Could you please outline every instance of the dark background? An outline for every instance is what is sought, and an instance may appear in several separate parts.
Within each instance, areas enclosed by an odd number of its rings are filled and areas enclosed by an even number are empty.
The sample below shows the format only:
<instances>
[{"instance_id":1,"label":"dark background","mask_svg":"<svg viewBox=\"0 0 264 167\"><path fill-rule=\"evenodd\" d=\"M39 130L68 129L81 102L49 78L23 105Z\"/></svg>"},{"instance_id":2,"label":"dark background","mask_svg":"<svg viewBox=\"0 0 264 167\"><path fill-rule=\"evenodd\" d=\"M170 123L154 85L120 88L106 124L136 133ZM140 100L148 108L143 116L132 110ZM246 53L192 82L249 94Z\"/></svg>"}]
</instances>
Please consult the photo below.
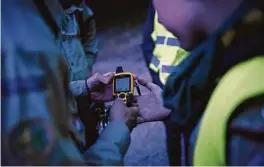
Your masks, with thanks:
<instances>
[{"instance_id":1,"label":"dark background","mask_svg":"<svg viewBox=\"0 0 264 167\"><path fill-rule=\"evenodd\" d=\"M87 0L87 5L94 11L96 19L97 27L97 31L102 31L109 28L126 26L129 25L133 26L134 25L142 24L145 20L148 7L150 0Z\"/></svg>"}]
</instances>

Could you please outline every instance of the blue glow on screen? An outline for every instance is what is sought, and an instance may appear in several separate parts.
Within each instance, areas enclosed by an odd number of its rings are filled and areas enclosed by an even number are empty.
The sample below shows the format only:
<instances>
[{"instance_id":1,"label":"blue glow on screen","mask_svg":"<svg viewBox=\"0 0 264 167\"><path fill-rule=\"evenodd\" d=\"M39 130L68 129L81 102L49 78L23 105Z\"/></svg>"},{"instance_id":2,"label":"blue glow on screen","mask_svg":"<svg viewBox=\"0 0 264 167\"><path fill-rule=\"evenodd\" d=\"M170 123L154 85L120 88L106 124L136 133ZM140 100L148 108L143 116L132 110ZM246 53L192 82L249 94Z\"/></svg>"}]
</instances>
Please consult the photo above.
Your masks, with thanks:
<instances>
[{"instance_id":1,"label":"blue glow on screen","mask_svg":"<svg viewBox=\"0 0 264 167\"><path fill-rule=\"evenodd\" d=\"M131 78L117 78L116 81L116 92L128 92L130 89L130 81L129 83L130 79Z\"/></svg>"}]
</instances>

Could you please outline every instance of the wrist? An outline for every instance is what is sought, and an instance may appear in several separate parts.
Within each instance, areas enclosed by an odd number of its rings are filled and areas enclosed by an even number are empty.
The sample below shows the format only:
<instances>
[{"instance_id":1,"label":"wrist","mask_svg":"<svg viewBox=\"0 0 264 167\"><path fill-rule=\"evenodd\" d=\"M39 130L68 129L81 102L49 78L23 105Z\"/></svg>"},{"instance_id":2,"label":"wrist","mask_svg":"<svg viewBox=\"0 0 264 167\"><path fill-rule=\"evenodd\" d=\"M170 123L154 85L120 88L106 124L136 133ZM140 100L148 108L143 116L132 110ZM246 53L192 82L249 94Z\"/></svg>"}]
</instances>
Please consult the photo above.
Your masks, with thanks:
<instances>
[{"instance_id":1,"label":"wrist","mask_svg":"<svg viewBox=\"0 0 264 167\"><path fill-rule=\"evenodd\" d=\"M90 101L90 92L91 94L89 83L89 79L90 78L86 79L85 83L87 94L87 95L89 98Z\"/></svg>"},{"instance_id":2,"label":"wrist","mask_svg":"<svg viewBox=\"0 0 264 167\"><path fill-rule=\"evenodd\" d=\"M129 133L132 133L130 132L134 129L130 127L132 126L128 124L130 123L127 123L126 121L118 119L113 119L115 120L111 120L109 124L115 123L116 125L117 123L121 126L122 123L122 126L126 127Z\"/></svg>"},{"instance_id":3,"label":"wrist","mask_svg":"<svg viewBox=\"0 0 264 167\"><path fill-rule=\"evenodd\" d=\"M135 126L132 122L126 121L122 119L111 119L110 117L110 123L113 122L118 122L123 124L126 125L127 129L128 127L129 132L133 132L131 131L133 130Z\"/></svg>"}]
</instances>

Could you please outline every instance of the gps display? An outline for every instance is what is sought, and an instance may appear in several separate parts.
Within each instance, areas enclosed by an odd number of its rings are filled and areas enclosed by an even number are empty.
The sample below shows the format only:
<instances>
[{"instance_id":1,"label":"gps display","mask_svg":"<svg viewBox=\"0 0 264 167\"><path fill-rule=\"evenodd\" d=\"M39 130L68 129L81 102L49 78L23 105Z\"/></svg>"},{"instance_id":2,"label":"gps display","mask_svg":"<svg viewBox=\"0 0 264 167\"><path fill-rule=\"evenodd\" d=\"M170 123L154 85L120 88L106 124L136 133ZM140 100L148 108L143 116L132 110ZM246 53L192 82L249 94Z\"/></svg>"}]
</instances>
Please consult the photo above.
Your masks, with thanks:
<instances>
[{"instance_id":1,"label":"gps display","mask_svg":"<svg viewBox=\"0 0 264 167\"><path fill-rule=\"evenodd\" d=\"M115 92L129 92L130 90L130 77L123 77L121 78L116 78L115 81Z\"/></svg>"}]
</instances>

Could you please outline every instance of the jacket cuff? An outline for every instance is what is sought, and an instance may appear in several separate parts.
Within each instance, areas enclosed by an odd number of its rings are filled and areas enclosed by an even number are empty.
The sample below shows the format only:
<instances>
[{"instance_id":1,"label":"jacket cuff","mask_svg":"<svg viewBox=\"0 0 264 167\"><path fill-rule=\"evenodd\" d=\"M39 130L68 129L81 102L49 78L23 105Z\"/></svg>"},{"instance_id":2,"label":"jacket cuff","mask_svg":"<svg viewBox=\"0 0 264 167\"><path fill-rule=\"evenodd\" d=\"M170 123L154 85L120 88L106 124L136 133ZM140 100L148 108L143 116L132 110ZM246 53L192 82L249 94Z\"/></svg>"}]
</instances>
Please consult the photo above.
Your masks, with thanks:
<instances>
[{"instance_id":1,"label":"jacket cuff","mask_svg":"<svg viewBox=\"0 0 264 167\"><path fill-rule=\"evenodd\" d=\"M93 67L96 62L97 58L98 52L93 53L91 52L87 52L89 51L85 52L86 57L88 64L89 67Z\"/></svg>"},{"instance_id":2,"label":"jacket cuff","mask_svg":"<svg viewBox=\"0 0 264 167\"><path fill-rule=\"evenodd\" d=\"M101 134L99 138L103 138L104 140L108 140L115 144L116 145L120 147L120 149L121 155L125 155L126 152L130 144L131 138L129 129L126 124L125 122L121 121L112 121Z\"/></svg>"},{"instance_id":3,"label":"jacket cuff","mask_svg":"<svg viewBox=\"0 0 264 167\"><path fill-rule=\"evenodd\" d=\"M86 80L77 80L79 81L74 81L70 82L69 86L70 88L70 90L73 96L77 97L80 96L87 95L89 94L89 90L87 88L86 84Z\"/></svg>"}]
</instances>

